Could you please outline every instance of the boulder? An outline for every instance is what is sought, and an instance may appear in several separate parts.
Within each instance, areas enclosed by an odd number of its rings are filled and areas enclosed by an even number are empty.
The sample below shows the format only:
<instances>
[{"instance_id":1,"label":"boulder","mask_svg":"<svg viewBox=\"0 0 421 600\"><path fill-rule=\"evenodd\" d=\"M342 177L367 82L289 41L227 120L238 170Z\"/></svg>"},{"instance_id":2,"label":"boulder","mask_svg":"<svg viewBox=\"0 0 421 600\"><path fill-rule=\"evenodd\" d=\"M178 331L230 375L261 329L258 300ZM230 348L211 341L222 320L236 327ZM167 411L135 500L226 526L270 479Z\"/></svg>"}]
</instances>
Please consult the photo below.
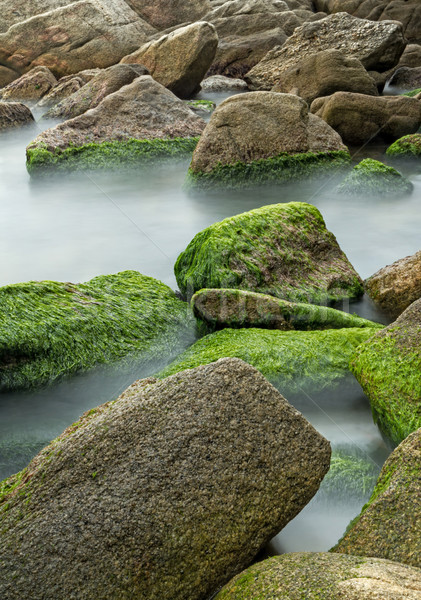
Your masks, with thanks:
<instances>
[{"instance_id":1,"label":"boulder","mask_svg":"<svg viewBox=\"0 0 421 600\"><path fill-rule=\"evenodd\" d=\"M285 330L306 330L354 327L374 327L378 325L365 319L328 307L302 303L294 303L279 299L268 295L234 289L202 289L194 294L191 300L191 305L195 316L206 324L207 328L211 330L227 327L233 328L254 327Z\"/></svg>"},{"instance_id":2,"label":"boulder","mask_svg":"<svg viewBox=\"0 0 421 600\"><path fill-rule=\"evenodd\" d=\"M2 100L11 101L23 101L36 102L51 90L57 84L57 80L48 68L44 67L36 67L26 74L21 76L10 83L0 91L0 96Z\"/></svg>"},{"instance_id":3,"label":"boulder","mask_svg":"<svg viewBox=\"0 0 421 600\"><path fill-rule=\"evenodd\" d=\"M421 134L415 132L415 134L403 136L397 140L387 148L386 153L389 156L398 158L401 157L405 158L412 157L417 157L421 155Z\"/></svg>"},{"instance_id":4,"label":"boulder","mask_svg":"<svg viewBox=\"0 0 421 600\"><path fill-rule=\"evenodd\" d=\"M58 83L60 84L68 81L75 77L80 78L85 85L87 83L102 71L102 69L96 68L92 68L90 69L86 69L74 74L61 77Z\"/></svg>"},{"instance_id":5,"label":"boulder","mask_svg":"<svg viewBox=\"0 0 421 600\"><path fill-rule=\"evenodd\" d=\"M205 128L205 122L188 108L185 103L146 74L136 78L132 83L109 95L96 107L81 115L45 131L38 136L27 148L27 167L31 175L38 175L59 169L63 170L119 167L133 165L167 155L190 154L197 143L197 138Z\"/></svg>"},{"instance_id":6,"label":"boulder","mask_svg":"<svg viewBox=\"0 0 421 600\"><path fill-rule=\"evenodd\" d=\"M349 370L349 360L360 344L368 339L377 331L378 327L330 329L323 331L283 331L259 328L235 329L226 328L201 338L159 373L158 377L164 378L201 365L209 364L223 357L235 357L245 361L260 371L274 386L285 394L293 396L307 394L313 395L329 390L333 390L352 382L353 378Z\"/></svg>"},{"instance_id":7,"label":"boulder","mask_svg":"<svg viewBox=\"0 0 421 600\"><path fill-rule=\"evenodd\" d=\"M203 92L217 92L236 91L238 92L243 91L247 91L247 85L245 81L241 79L236 78L232 78L221 75L215 75L208 77L201 82L201 88Z\"/></svg>"},{"instance_id":8,"label":"boulder","mask_svg":"<svg viewBox=\"0 0 421 600\"><path fill-rule=\"evenodd\" d=\"M329 232L319 211L310 204L293 202L286 204L269 205L229 218L212 225L198 233L178 258L174 268L177 282L182 293L190 298L195 292L204 288L234 288L266 294L296 302L322 303L360 296L363 290L361 280L340 248L333 234Z\"/></svg>"},{"instance_id":9,"label":"boulder","mask_svg":"<svg viewBox=\"0 0 421 600\"><path fill-rule=\"evenodd\" d=\"M371 497L358 517L354 520L344 536L333 549L335 552L388 559L421 568L421 506L419 500L421 493L421 429L418 429L404 440L391 454L383 467Z\"/></svg>"},{"instance_id":10,"label":"boulder","mask_svg":"<svg viewBox=\"0 0 421 600\"><path fill-rule=\"evenodd\" d=\"M0 88L2 88L10 83L16 79L19 78L19 73L13 70L8 68L1 65L0 66Z\"/></svg>"},{"instance_id":11,"label":"boulder","mask_svg":"<svg viewBox=\"0 0 421 600\"><path fill-rule=\"evenodd\" d=\"M46 94L36 105L37 108L49 108L56 105L61 101L66 99L82 88L85 84L82 79L76 76L72 76L68 79L65 77L66 81L59 83Z\"/></svg>"},{"instance_id":12,"label":"boulder","mask_svg":"<svg viewBox=\"0 0 421 600\"><path fill-rule=\"evenodd\" d=\"M3 600L58 598L70 598L75 592L86 600L110 599L199 600L209 597L238 571L247 566L261 547L302 509L316 492L329 466L330 445L254 368L236 359L224 359L214 364L188 371L162 381L148 379L136 382L118 399L90 411L38 455L25 470L2 483L0 489L0 589Z\"/></svg>"},{"instance_id":13,"label":"boulder","mask_svg":"<svg viewBox=\"0 0 421 600\"><path fill-rule=\"evenodd\" d=\"M370 277L364 281L366 292L371 298L381 309L385 313L392 319L396 319L404 310L421 297L421 250L413 255L403 258L390 265L385 266Z\"/></svg>"},{"instance_id":14,"label":"boulder","mask_svg":"<svg viewBox=\"0 0 421 600\"><path fill-rule=\"evenodd\" d=\"M98 364L106 364L124 358L129 362L135 359L141 361L157 360L164 351L170 357L185 347L183 336L193 337L194 320L185 303L179 300L171 289L159 281L132 271L126 271L117 274L97 277L86 283L78 284L45 281L16 284L0 287L1 337L0 390L25 389L48 384L64 376L86 371Z\"/></svg>"},{"instance_id":15,"label":"boulder","mask_svg":"<svg viewBox=\"0 0 421 600\"><path fill-rule=\"evenodd\" d=\"M395 443L399 443L412 432L421 427L421 379L419 375L421 371L421 298L414 302L389 326L375 334L370 340L359 347L352 358L351 369L370 401L374 418L383 432Z\"/></svg>"},{"instance_id":16,"label":"boulder","mask_svg":"<svg viewBox=\"0 0 421 600\"><path fill-rule=\"evenodd\" d=\"M337 91L348 91L377 96L378 92L375 83L358 59L344 55L341 51L334 49L326 50L304 57L295 64L284 71L280 70L278 80L272 91L295 94L301 97L310 105L313 100L321 96L330 95Z\"/></svg>"},{"instance_id":17,"label":"boulder","mask_svg":"<svg viewBox=\"0 0 421 600\"><path fill-rule=\"evenodd\" d=\"M402 67L397 70L389 81L388 83L391 88L397 88L408 91L421 87L421 66L413 68L407 67Z\"/></svg>"},{"instance_id":18,"label":"boulder","mask_svg":"<svg viewBox=\"0 0 421 600\"><path fill-rule=\"evenodd\" d=\"M126 0L127 4L146 21L158 30L162 30L188 22L200 21L211 8L211 3L207 0L190 0L186 2L183 0Z\"/></svg>"},{"instance_id":19,"label":"boulder","mask_svg":"<svg viewBox=\"0 0 421 600\"><path fill-rule=\"evenodd\" d=\"M145 66L150 72L153 78L181 98L190 97L200 89L200 84L213 60L218 44L218 36L214 27L206 22L197 22L190 25L177 29L171 33L142 46L135 52L123 58L121 62L128 64L138 63Z\"/></svg>"},{"instance_id":20,"label":"boulder","mask_svg":"<svg viewBox=\"0 0 421 600\"><path fill-rule=\"evenodd\" d=\"M413 189L413 185L408 179L395 169L376 160L368 158L358 163L346 177L337 188L340 193L373 197L378 196L395 196L411 193Z\"/></svg>"},{"instance_id":21,"label":"boulder","mask_svg":"<svg viewBox=\"0 0 421 600\"><path fill-rule=\"evenodd\" d=\"M324 18L318 21L306 23L296 29L289 39L279 48L274 48L245 76L251 90L269 90L277 83L281 76L288 68L293 67L304 57L324 50L333 49L339 50L345 56L359 59L366 69L382 71L392 67L397 63L405 47L405 41L403 36L402 27L399 23L387 21L378 23L356 18L342 12Z\"/></svg>"},{"instance_id":22,"label":"boulder","mask_svg":"<svg viewBox=\"0 0 421 600\"><path fill-rule=\"evenodd\" d=\"M226 187L238 187L286 180L307 175L324 168L336 167L349 161L349 153L338 135L320 119L308 114L308 106L302 99L294 95L271 92L254 92L232 96L220 104L213 114L194 152L189 171L190 182L194 185L206 186L219 185Z\"/></svg>"},{"instance_id":23,"label":"boulder","mask_svg":"<svg viewBox=\"0 0 421 600\"><path fill-rule=\"evenodd\" d=\"M311 112L326 121L341 137L346 144L359 145L378 139L395 140L407 134L415 133L421 125L421 103L416 99L403 96L386 96L378 97L348 92L336 92L335 94L314 100L310 108Z\"/></svg>"},{"instance_id":24,"label":"boulder","mask_svg":"<svg viewBox=\"0 0 421 600\"><path fill-rule=\"evenodd\" d=\"M334 600L389 600L419 600L421 588L421 570L378 558L367 558L329 553L312 553L291 553L273 557L252 566L238 575L216 595L215 600L271 600L275 598L315 600L325 599Z\"/></svg>"},{"instance_id":25,"label":"boulder","mask_svg":"<svg viewBox=\"0 0 421 600\"><path fill-rule=\"evenodd\" d=\"M157 31L144 21L122 0L79 0L72 2L54 0L52 8L37 0L38 7L31 1L23 12L23 20L18 16L18 21L0 35L0 60L3 65L23 74L35 66L43 65L51 69L56 77L73 74L84 69L95 67L104 68L117 63L121 58L134 50ZM10 5L10 0L1 0L1 2Z\"/></svg>"},{"instance_id":26,"label":"boulder","mask_svg":"<svg viewBox=\"0 0 421 600\"><path fill-rule=\"evenodd\" d=\"M28 107L21 103L13 102L0 102L0 132L4 131L8 129L33 124L35 121L31 111Z\"/></svg>"},{"instance_id":27,"label":"boulder","mask_svg":"<svg viewBox=\"0 0 421 600\"><path fill-rule=\"evenodd\" d=\"M87 83L83 85L72 94L64 99L42 116L45 118L50 118L71 119L80 115L91 109L96 108L105 97L121 89L122 87L131 83L139 76L148 74L148 70L140 65L114 65L101 71Z\"/></svg>"},{"instance_id":28,"label":"boulder","mask_svg":"<svg viewBox=\"0 0 421 600\"><path fill-rule=\"evenodd\" d=\"M408 44L401 56L398 63L392 68L381 73L374 71L369 71L370 76L375 80L380 94L382 92L386 84L398 69L402 67L408 67L412 68L421 66L421 46L416 44Z\"/></svg>"}]
</instances>

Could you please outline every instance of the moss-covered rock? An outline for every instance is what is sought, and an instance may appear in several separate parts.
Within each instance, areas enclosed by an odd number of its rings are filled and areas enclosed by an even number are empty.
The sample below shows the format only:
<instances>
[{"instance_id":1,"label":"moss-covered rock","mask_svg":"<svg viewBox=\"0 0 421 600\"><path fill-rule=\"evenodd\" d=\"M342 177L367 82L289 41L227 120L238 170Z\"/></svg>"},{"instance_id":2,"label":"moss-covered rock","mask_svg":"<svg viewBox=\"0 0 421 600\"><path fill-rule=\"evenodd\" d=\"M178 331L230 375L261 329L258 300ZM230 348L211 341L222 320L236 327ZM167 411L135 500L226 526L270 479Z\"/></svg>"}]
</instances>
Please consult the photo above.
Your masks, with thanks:
<instances>
[{"instance_id":1,"label":"moss-covered rock","mask_svg":"<svg viewBox=\"0 0 421 600\"><path fill-rule=\"evenodd\" d=\"M382 330L375 333L373 337L357 349L351 361L351 369L370 401L374 418L384 433L395 443L399 443L412 432L421 427L421 302L421 298L409 306L397 320Z\"/></svg>"},{"instance_id":2,"label":"moss-covered rock","mask_svg":"<svg viewBox=\"0 0 421 600\"><path fill-rule=\"evenodd\" d=\"M368 158L363 160L353 168L351 172L338 187L338 192L349 194L357 194L375 196L381 195L383 196L410 193L413 189L413 184L405 177L395 169L376 160Z\"/></svg>"},{"instance_id":3,"label":"moss-covered rock","mask_svg":"<svg viewBox=\"0 0 421 600\"><path fill-rule=\"evenodd\" d=\"M415 156L417 157L421 155L421 134L416 133L409 135L405 136L397 140L387 148L386 153L388 156L401 157L399 156L406 157Z\"/></svg>"},{"instance_id":4,"label":"moss-covered rock","mask_svg":"<svg viewBox=\"0 0 421 600\"><path fill-rule=\"evenodd\" d=\"M345 535L334 548L334 552L384 558L411 565L421 568L421 505L419 500L421 493L421 428L407 437L393 452L384 465L370 500L364 507L360 515L352 522Z\"/></svg>"},{"instance_id":5,"label":"moss-covered rock","mask_svg":"<svg viewBox=\"0 0 421 600\"><path fill-rule=\"evenodd\" d=\"M222 357L237 357L257 368L265 377L286 395L304 390L313 393L328 387L336 387L349 373L348 365L350 357L358 345L372 336L377 328L354 328L320 331L282 331L251 328L249 329L227 329L207 335L199 340L160 373L158 377L165 377L184 370L213 362Z\"/></svg>"},{"instance_id":6,"label":"moss-covered rock","mask_svg":"<svg viewBox=\"0 0 421 600\"><path fill-rule=\"evenodd\" d=\"M87 370L99 363L110 363L119 359L156 360L161 356L171 357L186 347L186 336L190 342L194 336L194 319L188 306L177 298L174 292L161 282L133 271L126 271L117 274L97 277L86 283L78 284L44 281L10 285L0 288L0 390L30 388L50 383L64 376Z\"/></svg>"},{"instance_id":7,"label":"moss-covered rock","mask_svg":"<svg viewBox=\"0 0 421 600\"><path fill-rule=\"evenodd\" d=\"M285 330L297 329L304 330L356 327L375 327L376 323L332 308L303 303L294 303L279 299L268 295L234 289L203 289L193 295L191 305L195 316L203 322L210 331L227 327L235 328L250 327L258 327Z\"/></svg>"},{"instance_id":8,"label":"moss-covered rock","mask_svg":"<svg viewBox=\"0 0 421 600\"><path fill-rule=\"evenodd\" d=\"M190 298L194 292L204 288L235 288L267 294L297 302L312 302L321 304L358 296L363 293L362 281L340 248L333 234L327 230L321 214L314 206L304 203L291 203L266 206L228 218L199 232L177 259L175 273L178 284L183 294Z\"/></svg>"},{"instance_id":9,"label":"moss-covered rock","mask_svg":"<svg viewBox=\"0 0 421 600\"><path fill-rule=\"evenodd\" d=\"M421 88L417 88L417 89L412 90L401 95L412 97L416 96L421 93Z\"/></svg>"},{"instance_id":10,"label":"moss-covered rock","mask_svg":"<svg viewBox=\"0 0 421 600\"><path fill-rule=\"evenodd\" d=\"M374 488L379 471L377 465L364 454L355 452L351 453L349 449L345 448L340 448L332 451L330 468L322 483L318 494L318 498L326 497L337 501L341 499L348 501L352 499L363 501L367 500Z\"/></svg>"},{"instance_id":11,"label":"moss-covered rock","mask_svg":"<svg viewBox=\"0 0 421 600\"><path fill-rule=\"evenodd\" d=\"M214 600L377 600L381 599L396 600L418 600L421 583L421 570L378 558L367 558L329 553L292 553L274 557L252 566L237 576L218 593Z\"/></svg>"}]
</instances>

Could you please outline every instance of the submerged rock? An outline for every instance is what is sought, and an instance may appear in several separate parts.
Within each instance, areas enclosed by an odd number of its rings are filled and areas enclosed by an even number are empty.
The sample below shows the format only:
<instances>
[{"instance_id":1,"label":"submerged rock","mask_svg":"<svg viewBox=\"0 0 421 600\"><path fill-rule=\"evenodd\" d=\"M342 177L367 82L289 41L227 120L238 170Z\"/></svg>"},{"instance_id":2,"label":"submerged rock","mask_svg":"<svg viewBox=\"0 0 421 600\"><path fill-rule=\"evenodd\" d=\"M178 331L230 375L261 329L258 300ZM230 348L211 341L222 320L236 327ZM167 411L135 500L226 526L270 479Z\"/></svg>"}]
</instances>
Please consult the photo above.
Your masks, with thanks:
<instances>
[{"instance_id":1,"label":"submerged rock","mask_svg":"<svg viewBox=\"0 0 421 600\"><path fill-rule=\"evenodd\" d=\"M387 600L419 600L421 591L421 570L378 558L367 558L329 553L312 553L291 553L273 557L252 566L237 576L216 595L215 600L264 600L280 599L297 600L303 598L307 600L378 600L387 598Z\"/></svg>"},{"instance_id":2,"label":"submerged rock","mask_svg":"<svg viewBox=\"0 0 421 600\"><path fill-rule=\"evenodd\" d=\"M236 78L232 78L221 75L214 75L209 77L208 77L201 82L201 87L202 91L207 92L214 92L237 91L247 91L247 85L245 81L241 79Z\"/></svg>"},{"instance_id":3,"label":"submerged rock","mask_svg":"<svg viewBox=\"0 0 421 600\"><path fill-rule=\"evenodd\" d=\"M316 492L329 466L330 445L255 369L237 359L224 359L211 365L188 371L162 381L148 379L136 382L117 400L91 410L40 453L25 470L0 484L0 593L4 600L70 598L75 592L86 600L110 599L199 600L209 597L234 574L249 564L261 547L302 509Z\"/></svg>"},{"instance_id":4,"label":"submerged rock","mask_svg":"<svg viewBox=\"0 0 421 600\"><path fill-rule=\"evenodd\" d=\"M159 281L131 270L112 275L100 276L81 284L63 283L50 281L32 282L11 285L0 288L0 340L0 391L32 388L50 383L64 376L85 371L97 365L125 359L129 365L135 360L147 362L158 360L163 351L171 356L185 347L185 338L193 339L194 319L186 304L179 300L171 289Z\"/></svg>"},{"instance_id":5,"label":"submerged rock","mask_svg":"<svg viewBox=\"0 0 421 600\"><path fill-rule=\"evenodd\" d=\"M363 195L369 195L370 197L409 194L413 189L413 184L405 177L395 169L376 160L368 158L357 164L341 184L337 188L340 193Z\"/></svg>"},{"instance_id":6,"label":"submerged rock","mask_svg":"<svg viewBox=\"0 0 421 600\"><path fill-rule=\"evenodd\" d=\"M0 96L2 100L13 101L24 101L36 102L51 90L57 84L57 80L48 68L44 67L36 67L28 73L15 80L0 91Z\"/></svg>"},{"instance_id":7,"label":"submerged rock","mask_svg":"<svg viewBox=\"0 0 421 600\"><path fill-rule=\"evenodd\" d=\"M206 288L233 288L262 293L297 302L311 302L319 304L358 296L363 293L362 281L340 248L333 234L327 230L321 214L314 206L304 203L290 203L266 206L228 218L199 232L177 259L175 266L175 275L181 292L189 298L197 291Z\"/></svg>"},{"instance_id":8,"label":"submerged rock","mask_svg":"<svg viewBox=\"0 0 421 600\"><path fill-rule=\"evenodd\" d=\"M375 420L383 432L395 443L399 443L412 432L421 427L421 321L421 298L411 304L392 324L377 333L369 340L358 348L351 362L351 369L370 401Z\"/></svg>"},{"instance_id":9,"label":"submerged rock","mask_svg":"<svg viewBox=\"0 0 421 600\"><path fill-rule=\"evenodd\" d=\"M356 452L355 448L351 449L346 447L343 448L333 449L331 459L330 467L328 472L323 480L317 497L319 501L336 502L344 501L348 503L353 501L361 503L368 500L375 485L379 473L380 467L363 451Z\"/></svg>"},{"instance_id":10,"label":"submerged rock","mask_svg":"<svg viewBox=\"0 0 421 600\"><path fill-rule=\"evenodd\" d=\"M25 126L34 123L35 121L31 111L28 107L21 103L13 102L0 102L0 132L13 128Z\"/></svg>"},{"instance_id":11,"label":"submerged rock","mask_svg":"<svg viewBox=\"0 0 421 600\"><path fill-rule=\"evenodd\" d=\"M421 568L421 506L419 500L421 493L421 428L407 437L393 452L384 465L370 500L364 507L360 515L352 522L345 535L333 549L335 552L358 555L384 558Z\"/></svg>"},{"instance_id":12,"label":"submerged rock","mask_svg":"<svg viewBox=\"0 0 421 600\"><path fill-rule=\"evenodd\" d=\"M421 133L415 133L408 135L404 136L397 140L387 148L386 153L389 156L402 157L421 156ZM419 91L421 92L421 88Z\"/></svg>"}]
</instances>

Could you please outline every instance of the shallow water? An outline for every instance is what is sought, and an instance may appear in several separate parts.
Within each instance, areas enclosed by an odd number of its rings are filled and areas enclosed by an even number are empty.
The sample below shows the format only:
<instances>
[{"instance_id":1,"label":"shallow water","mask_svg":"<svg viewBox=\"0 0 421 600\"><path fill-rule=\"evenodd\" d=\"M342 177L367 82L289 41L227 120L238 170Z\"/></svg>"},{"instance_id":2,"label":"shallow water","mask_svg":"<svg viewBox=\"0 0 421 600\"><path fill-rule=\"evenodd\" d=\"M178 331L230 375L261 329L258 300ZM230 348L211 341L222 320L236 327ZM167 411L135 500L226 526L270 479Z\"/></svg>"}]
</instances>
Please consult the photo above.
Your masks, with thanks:
<instances>
[{"instance_id":1,"label":"shallow water","mask_svg":"<svg viewBox=\"0 0 421 600\"><path fill-rule=\"evenodd\" d=\"M349 197L339 195L334 189L338 178L325 176L313 181L239 192L188 193L182 188L189 160L137 169L131 172L81 173L32 182L25 170L25 146L40 132L38 126L4 135L0 139L0 250L3 258L0 273L0 285L29 280L51 279L78 282L87 280L97 275L132 269L157 278L176 288L173 265L178 255L198 231L223 218L267 204L294 201L309 201L320 209L330 230L334 232L342 248L364 279L381 267L420 249L421 211L421 162L402 166L415 185L412 195L397 198ZM100 371L77 377L36 393L0 395L0 479L22 468L39 449L79 417L84 410L116 397L134 379L154 371L150 365L148 370L136 369L129 375L105 374ZM344 390L321 398L300 397L294 403L334 446L359 450L379 468L389 452L372 420L368 403L357 384L351 391ZM346 500L318 496L273 542L274 551L303 550L326 550L339 538L351 517L358 513L367 496ZM340 308L386 322L369 301L365 299ZM382 159L383 146L360 150L359 159L369 155Z\"/></svg>"}]
</instances>

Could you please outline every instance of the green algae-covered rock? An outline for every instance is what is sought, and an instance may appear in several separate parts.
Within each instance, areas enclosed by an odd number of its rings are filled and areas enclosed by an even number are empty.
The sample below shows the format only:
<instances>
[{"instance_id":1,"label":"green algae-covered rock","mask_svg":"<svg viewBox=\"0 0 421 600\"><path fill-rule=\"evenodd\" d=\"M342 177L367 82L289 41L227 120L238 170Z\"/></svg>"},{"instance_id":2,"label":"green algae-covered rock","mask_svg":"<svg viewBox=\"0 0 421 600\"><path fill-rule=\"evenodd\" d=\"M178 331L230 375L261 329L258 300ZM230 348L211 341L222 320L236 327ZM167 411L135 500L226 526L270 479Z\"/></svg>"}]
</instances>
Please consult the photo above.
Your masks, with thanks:
<instances>
[{"instance_id":1,"label":"green algae-covered rock","mask_svg":"<svg viewBox=\"0 0 421 600\"><path fill-rule=\"evenodd\" d=\"M191 306L196 317L205 323L210 330L219 329L226 327L238 328L245 327L260 327L272 329L289 330L293 329L304 330L357 327L375 327L377 324L363 318L328 307L302 303L293 303L267 295L233 289L203 289L194 294L191 300Z\"/></svg>"},{"instance_id":2,"label":"green algae-covered rock","mask_svg":"<svg viewBox=\"0 0 421 600\"><path fill-rule=\"evenodd\" d=\"M358 348L352 358L350 367L370 401L374 418L383 432L395 443L399 443L412 432L421 426L421 299L413 303L401 314L397 320L382 330L375 333L373 337Z\"/></svg>"},{"instance_id":3,"label":"green algae-covered rock","mask_svg":"<svg viewBox=\"0 0 421 600\"><path fill-rule=\"evenodd\" d=\"M235 288L267 294L296 302L308 302L321 304L358 296L363 293L362 281L340 248L333 234L329 232L319 211L308 203L294 203L265 206L228 218L207 228L196 235L184 252L180 254L175 265L175 275L181 292L189 298L197 291L204 288Z\"/></svg>"},{"instance_id":4,"label":"green algae-covered rock","mask_svg":"<svg viewBox=\"0 0 421 600\"><path fill-rule=\"evenodd\" d=\"M417 88L417 89L412 90L401 95L412 97L416 96L421 93L421 88Z\"/></svg>"},{"instance_id":5,"label":"green algae-covered rock","mask_svg":"<svg viewBox=\"0 0 421 600\"><path fill-rule=\"evenodd\" d=\"M351 172L338 187L339 192L349 194L360 194L373 196L380 195L386 195L410 193L413 188L413 184L405 177L395 169L376 160L368 158L363 160L353 168Z\"/></svg>"},{"instance_id":6,"label":"green algae-covered rock","mask_svg":"<svg viewBox=\"0 0 421 600\"><path fill-rule=\"evenodd\" d=\"M399 156L406 157L415 156L417 157L421 155L421 134L415 133L416 134L407 135L397 140L392 144L388 148L385 153L390 156L401 157Z\"/></svg>"},{"instance_id":7,"label":"green algae-covered rock","mask_svg":"<svg viewBox=\"0 0 421 600\"><path fill-rule=\"evenodd\" d=\"M333 449L331 459L330 468L322 483L317 497L320 499L324 497L332 499L337 502L340 498L348 501L354 498L365 502L369 497L375 485L379 471L379 467L366 454L345 448Z\"/></svg>"},{"instance_id":8,"label":"green algae-covered rock","mask_svg":"<svg viewBox=\"0 0 421 600\"><path fill-rule=\"evenodd\" d=\"M193 339L194 319L187 305L178 299L173 291L161 282L133 271L126 271L116 274L97 277L86 283L78 284L45 281L8 285L0 289L0 390L30 388L50 383L65 375L87 370L99 363L109 363L125 357L155 361L164 355L169 358L186 347L186 338Z\"/></svg>"},{"instance_id":9,"label":"green algae-covered rock","mask_svg":"<svg viewBox=\"0 0 421 600\"><path fill-rule=\"evenodd\" d=\"M185 372L160 382L151 378L135 382L120 398L90 411L36 456L24 471L0 483L0 597L4 600L82 599L87 600L201 600L208 598L241 569L245 568L261 548L300 511L315 494L329 466L330 444L253 367L235 359L224 359L216 363Z\"/></svg>"},{"instance_id":10,"label":"green algae-covered rock","mask_svg":"<svg viewBox=\"0 0 421 600\"><path fill-rule=\"evenodd\" d=\"M370 500L363 508L362 512L350 525L344 536L333 549L335 552L384 558L418 567L421 567L421 508L420 500L421 492L421 428L407 437L393 452L384 465Z\"/></svg>"},{"instance_id":11,"label":"green algae-covered rock","mask_svg":"<svg viewBox=\"0 0 421 600\"><path fill-rule=\"evenodd\" d=\"M319 391L328 386L334 387L349 374L348 365L350 357L358 345L372 336L377 328L354 328L320 331L283 331L251 328L249 329L226 329L206 336L198 341L161 372L159 376L164 377L196 366L210 363L222 357L237 357L247 362L256 368L283 393L298 392L304 389L309 392Z\"/></svg>"},{"instance_id":12,"label":"green algae-covered rock","mask_svg":"<svg viewBox=\"0 0 421 600\"><path fill-rule=\"evenodd\" d=\"M375 558L367 558L329 553L312 553L293 553L276 556L252 566L237 576L218 593L214 600L386 600L419 600L421 587L421 570L387 560Z\"/></svg>"}]
</instances>

